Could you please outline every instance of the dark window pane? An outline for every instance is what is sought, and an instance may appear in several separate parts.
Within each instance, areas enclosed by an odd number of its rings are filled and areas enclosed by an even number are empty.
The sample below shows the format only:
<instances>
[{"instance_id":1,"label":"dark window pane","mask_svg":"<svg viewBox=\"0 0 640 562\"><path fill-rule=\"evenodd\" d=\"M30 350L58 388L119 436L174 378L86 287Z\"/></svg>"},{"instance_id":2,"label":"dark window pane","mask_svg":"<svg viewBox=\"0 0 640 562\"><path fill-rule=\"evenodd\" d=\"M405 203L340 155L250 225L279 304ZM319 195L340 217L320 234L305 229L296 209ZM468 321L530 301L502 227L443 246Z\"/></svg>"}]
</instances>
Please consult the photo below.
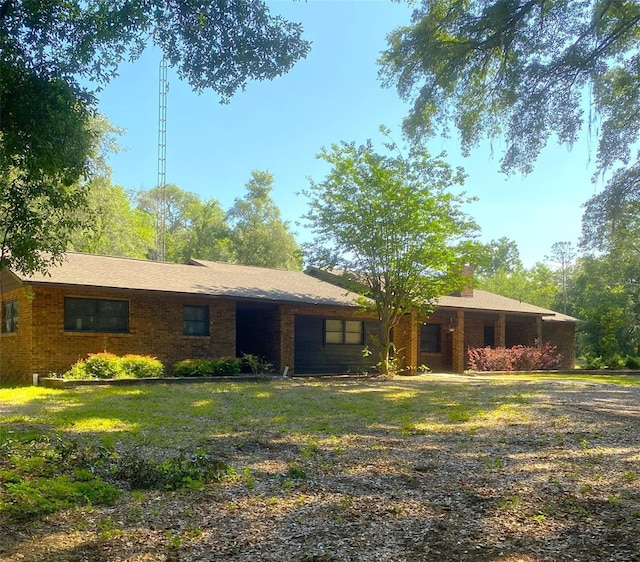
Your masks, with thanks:
<instances>
[{"instance_id":1,"label":"dark window pane","mask_svg":"<svg viewBox=\"0 0 640 562\"><path fill-rule=\"evenodd\" d=\"M209 306L203 306L185 305L183 308L183 335L205 336L209 335Z\"/></svg>"},{"instance_id":2,"label":"dark window pane","mask_svg":"<svg viewBox=\"0 0 640 562\"><path fill-rule=\"evenodd\" d=\"M441 328L440 324L424 324L421 326L420 339L420 348L421 352L432 353L440 353L441 349Z\"/></svg>"},{"instance_id":3,"label":"dark window pane","mask_svg":"<svg viewBox=\"0 0 640 562\"><path fill-rule=\"evenodd\" d=\"M6 333L10 333L17 332L18 327L19 300L13 300L5 303L4 304L2 311L3 316L2 331Z\"/></svg>"},{"instance_id":4,"label":"dark window pane","mask_svg":"<svg viewBox=\"0 0 640 562\"><path fill-rule=\"evenodd\" d=\"M90 331L124 333L129 332L129 302L122 300L92 299L71 298L67 296L65 300L64 327L65 331Z\"/></svg>"},{"instance_id":5,"label":"dark window pane","mask_svg":"<svg viewBox=\"0 0 640 562\"><path fill-rule=\"evenodd\" d=\"M488 347L495 348L495 330L494 326L484 326L484 347Z\"/></svg>"}]
</instances>

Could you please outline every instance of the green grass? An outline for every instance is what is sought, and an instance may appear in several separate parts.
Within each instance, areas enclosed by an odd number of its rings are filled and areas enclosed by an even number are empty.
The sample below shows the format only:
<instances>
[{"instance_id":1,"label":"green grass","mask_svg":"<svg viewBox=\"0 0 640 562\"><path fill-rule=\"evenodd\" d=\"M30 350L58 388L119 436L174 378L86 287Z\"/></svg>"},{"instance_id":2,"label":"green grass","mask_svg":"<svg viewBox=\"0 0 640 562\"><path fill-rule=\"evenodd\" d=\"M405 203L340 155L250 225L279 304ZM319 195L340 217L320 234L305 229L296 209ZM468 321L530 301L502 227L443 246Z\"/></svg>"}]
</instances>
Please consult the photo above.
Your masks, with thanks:
<instances>
[{"instance_id":1,"label":"green grass","mask_svg":"<svg viewBox=\"0 0 640 562\"><path fill-rule=\"evenodd\" d=\"M242 448L244 443L284 440L297 448L300 465L291 463L283 483L291 486L307 476L302 464L316 462L325 471L331 471L331 459L323 457L323 450L339 455L345 450L343 440L382 431L403 439L431 433L463 432L471 435L484 425L527 423L531 401L538 391L526 376L508 376L471 384L457 384L351 381L223 382L193 385L159 385L135 387L78 387L61 391L39 387L0 388L0 509L18 519L28 519L77 505L114 502L124 481L130 489L199 489L206 481L227 478L242 478L247 489L255 487L255 475L247 465L234 468L211 456L208 452ZM541 382L558 378L612 384L639 384L628 377L534 375ZM487 470L500 471L504 461L499 456L483 459Z\"/></svg>"}]
</instances>

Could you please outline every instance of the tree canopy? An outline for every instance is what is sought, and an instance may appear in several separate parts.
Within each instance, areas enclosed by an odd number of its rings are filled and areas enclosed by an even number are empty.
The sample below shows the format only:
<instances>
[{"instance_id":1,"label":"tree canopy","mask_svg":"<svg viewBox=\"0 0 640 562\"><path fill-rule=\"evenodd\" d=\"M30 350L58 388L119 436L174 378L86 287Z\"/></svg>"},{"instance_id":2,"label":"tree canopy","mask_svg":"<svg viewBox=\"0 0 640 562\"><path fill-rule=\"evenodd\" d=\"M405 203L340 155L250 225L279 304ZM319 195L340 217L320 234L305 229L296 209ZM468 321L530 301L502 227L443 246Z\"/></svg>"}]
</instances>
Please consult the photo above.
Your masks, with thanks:
<instances>
[{"instance_id":1,"label":"tree canopy","mask_svg":"<svg viewBox=\"0 0 640 562\"><path fill-rule=\"evenodd\" d=\"M302 254L288 223L282 220L280 211L271 198L274 180L273 175L266 171L255 170L251 172L252 179L246 184L247 194L242 198L236 198L227 216L232 229L231 235L233 250L233 258L237 263L294 270L302 269Z\"/></svg>"},{"instance_id":2,"label":"tree canopy","mask_svg":"<svg viewBox=\"0 0 640 562\"><path fill-rule=\"evenodd\" d=\"M640 132L640 87L640 53L637 48L640 31L640 4L633 0L587 0L583 2L553 2L549 0L423 0L413 13L411 25L398 28L388 36L388 49L381 55L381 74L386 84L396 86L402 98L413 101L413 107L405 122L405 130L414 138L445 132L452 123L460 133L463 151L468 153L483 138L504 138L506 146L502 161L503 170L530 172L535 159L553 134L560 143L572 144L585 123L590 127L598 117L600 125L591 129L598 135L597 164L602 170L617 162L628 164Z\"/></svg>"},{"instance_id":3,"label":"tree canopy","mask_svg":"<svg viewBox=\"0 0 640 562\"><path fill-rule=\"evenodd\" d=\"M333 167L321 183L311 180L310 187L305 193L309 199L309 210L305 217L316 241L307 246L309 261L317 266L342 269L355 275L364 286L382 326L381 370L386 373L392 368L391 331L403 315L416 307L427 311L434 299L460 287L462 268L476 248L471 239L478 227L459 207L468 199L449 190L463 183L464 175L460 169L454 170L440 157L432 157L424 152L414 151L406 158L399 154L382 154L376 151L370 141L361 146L343 142L323 151L319 156Z\"/></svg>"},{"instance_id":4,"label":"tree canopy","mask_svg":"<svg viewBox=\"0 0 640 562\"><path fill-rule=\"evenodd\" d=\"M74 210L83 207L85 189L82 184L90 172L88 158L97 141L90 125L90 117L95 111L95 90L115 76L120 62L137 59L149 42L159 46L168 62L195 91L214 89L224 102L251 79L271 79L289 70L295 62L308 52L309 44L301 38L301 26L270 14L266 4L259 0L200 1L190 0L126 0L119 2L100 0L58 2L17 0L0 0L0 211L4 225L12 225L2 238L0 267L8 266L26 271L45 268L59 257L68 240ZM42 250L48 252L49 258L43 258Z\"/></svg>"}]
</instances>

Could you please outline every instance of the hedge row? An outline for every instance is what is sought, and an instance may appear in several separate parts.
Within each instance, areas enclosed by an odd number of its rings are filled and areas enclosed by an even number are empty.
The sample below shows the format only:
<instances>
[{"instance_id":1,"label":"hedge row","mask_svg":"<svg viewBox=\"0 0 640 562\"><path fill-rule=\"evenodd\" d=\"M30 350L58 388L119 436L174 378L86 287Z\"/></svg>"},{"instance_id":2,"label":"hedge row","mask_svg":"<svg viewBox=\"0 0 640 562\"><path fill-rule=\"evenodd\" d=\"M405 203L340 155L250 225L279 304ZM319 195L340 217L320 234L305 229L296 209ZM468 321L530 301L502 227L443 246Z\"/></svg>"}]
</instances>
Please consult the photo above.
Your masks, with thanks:
<instances>
[{"instance_id":1,"label":"hedge row","mask_svg":"<svg viewBox=\"0 0 640 562\"><path fill-rule=\"evenodd\" d=\"M164 375L164 366L159 360L153 357L140 355L131 355L120 356L107 352L89 354L86 359L79 360L72 368L63 375L63 379L108 379L131 378L156 378ZM217 359L187 359L174 364L174 375L188 377L234 375L240 374L243 360L237 358L225 357Z\"/></svg>"},{"instance_id":2,"label":"hedge row","mask_svg":"<svg viewBox=\"0 0 640 562\"><path fill-rule=\"evenodd\" d=\"M238 375L241 370L241 360L237 358L226 357L217 359L186 359L175 364L174 369L176 376L194 377L203 376Z\"/></svg>"},{"instance_id":3,"label":"hedge row","mask_svg":"<svg viewBox=\"0 0 640 562\"><path fill-rule=\"evenodd\" d=\"M558 352L556 347L547 342L540 347L515 346L510 348L468 348L468 364L470 369L476 371L526 371L559 369L563 356Z\"/></svg>"}]
</instances>

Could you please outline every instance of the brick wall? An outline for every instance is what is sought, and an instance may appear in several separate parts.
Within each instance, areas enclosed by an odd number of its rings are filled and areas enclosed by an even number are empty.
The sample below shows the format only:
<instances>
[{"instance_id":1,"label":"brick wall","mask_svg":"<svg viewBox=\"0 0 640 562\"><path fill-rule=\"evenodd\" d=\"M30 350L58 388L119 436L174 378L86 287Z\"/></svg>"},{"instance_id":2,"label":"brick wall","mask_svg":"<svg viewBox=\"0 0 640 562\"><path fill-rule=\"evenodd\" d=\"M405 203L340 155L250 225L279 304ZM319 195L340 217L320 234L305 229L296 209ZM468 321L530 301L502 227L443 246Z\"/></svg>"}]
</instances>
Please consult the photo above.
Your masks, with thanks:
<instances>
[{"instance_id":1,"label":"brick wall","mask_svg":"<svg viewBox=\"0 0 640 562\"><path fill-rule=\"evenodd\" d=\"M465 352L465 363L466 361L466 351L471 347L473 348L484 347L484 328L486 324L492 326L495 324L488 320L471 318L469 315L465 315L465 340L464 344Z\"/></svg>"},{"instance_id":2,"label":"brick wall","mask_svg":"<svg viewBox=\"0 0 640 562\"><path fill-rule=\"evenodd\" d=\"M31 361L32 313L32 300L28 292L21 288L3 294L2 303L17 299L19 304L18 319L18 327L16 332L0 334L0 383L31 383L32 379ZM0 306L0 315L4 308Z\"/></svg>"},{"instance_id":3,"label":"brick wall","mask_svg":"<svg viewBox=\"0 0 640 562\"><path fill-rule=\"evenodd\" d=\"M542 323L542 336L543 342L548 342L557 347L557 351L562 355L561 369L573 369L575 366L575 324L572 322L552 322L546 321Z\"/></svg>"},{"instance_id":4,"label":"brick wall","mask_svg":"<svg viewBox=\"0 0 640 562\"><path fill-rule=\"evenodd\" d=\"M235 302L231 301L184 296L143 293L70 290L45 288L36 288L33 302L33 334L31 348L31 370L41 374L66 371L73 363L91 353L107 351L120 355L129 353L153 355L163 362L169 372L176 361L187 358L235 356ZM124 334L64 332L64 300L65 296L123 299L129 301L129 333ZM185 305L209 305L210 336L183 336L183 306Z\"/></svg>"},{"instance_id":5,"label":"brick wall","mask_svg":"<svg viewBox=\"0 0 640 562\"><path fill-rule=\"evenodd\" d=\"M507 319L506 324L505 343L505 347L509 348L516 345L531 346L535 345L535 341L538 337L536 321L527 322L523 321L511 321Z\"/></svg>"}]
</instances>

